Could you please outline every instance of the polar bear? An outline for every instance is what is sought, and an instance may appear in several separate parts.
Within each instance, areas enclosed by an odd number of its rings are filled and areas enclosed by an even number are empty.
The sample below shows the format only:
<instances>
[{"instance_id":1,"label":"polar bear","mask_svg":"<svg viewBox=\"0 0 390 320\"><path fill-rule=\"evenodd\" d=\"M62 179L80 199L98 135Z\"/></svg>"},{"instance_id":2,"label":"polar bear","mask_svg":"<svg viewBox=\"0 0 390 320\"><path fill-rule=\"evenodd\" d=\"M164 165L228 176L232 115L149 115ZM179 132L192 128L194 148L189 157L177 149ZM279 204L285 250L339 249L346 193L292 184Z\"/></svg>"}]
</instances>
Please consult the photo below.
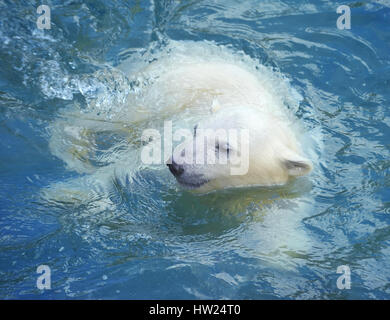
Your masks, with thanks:
<instances>
[{"instance_id":1,"label":"polar bear","mask_svg":"<svg viewBox=\"0 0 390 320\"><path fill-rule=\"evenodd\" d=\"M240 235L238 248L252 246L251 250L272 255L281 248L289 254L305 251L311 244L302 227L301 220L306 217L311 199L309 179L290 179L309 173L319 152L316 141L321 141L312 128L307 135L295 115L302 99L283 75L239 51L207 42L171 41L165 45L135 54L118 66L105 68L83 78L72 79L72 88L76 87L87 104L81 106L73 102L59 112L58 118L49 126L49 146L52 153L64 162L70 173L62 180L57 180L41 190L42 199L55 206L69 206L69 211L100 223L102 217L112 217L123 210L142 224L144 216L149 213L150 217L161 216L160 223L165 223L166 213L187 212L187 207L193 204L195 212L204 212L206 222L210 207L219 210L228 216L240 216L248 211L264 222L251 224L249 229ZM240 153L239 160L250 165L238 174L231 174L235 163L180 163L181 149L187 151L198 142L207 129L243 132L248 129L249 139L231 139L222 135L212 144L207 144L206 156L212 153L227 160ZM141 150L157 141L142 140L142 132L151 128L162 131L164 120L172 121L174 131L186 127L192 134L192 139L185 140L167 153L158 165L148 165L141 161ZM241 187L282 185L290 180L294 183L274 188L236 188ZM311 119L316 117L314 111L309 108L306 112ZM199 149L193 147L192 152L195 157L201 153ZM183 240L173 234L172 242ZM244 150L248 150L248 160L243 156ZM197 203L203 201L203 206L196 207ZM185 159L191 152L184 152ZM150 221L146 219L145 224L149 227ZM127 201L131 209L127 209ZM157 238L159 234L151 234Z\"/></svg>"},{"instance_id":2,"label":"polar bear","mask_svg":"<svg viewBox=\"0 0 390 320\"><path fill-rule=\"evenodd\" d=\"M154 85L159 91L159 95L173 97L174 101L167 103L162 112L168 111L175 113L183 112L183 109L199 110L200 122L195 126L193 139L182 145L183 150L189 150L182 160L179 154L168 159L168 168L180 184L186 188L202 192L235 187L283 185L291 178L308 174L312 168L312 163L302 153L300 142L300 130L283 104L269 87L270 85L262 81L256 70L247 70L244 65L234 64L228 61L198 61L191 56L183 59L179 65L173 66L175 59L170 58L149 67L149 72L166 68L166 72L160 74ZM207 136L195 134L199 131L208 131L212 135L219 130L236 130L238 135L242 130L248 130L249 135L246 140L228 141L227 136L212 137L213 143L201 143ZM231 174L231 158L245 156L249 166L245 172L240 174ZM219 157L231 157L224 163L207 163L207 158L216 152ZM202 164L197 164L194 160L199 152L204 152ZM249 150L248 155L242 154L242 150Z\"/></svg>"},{"instance_id":3,"label":"polar bear","mask_svg":"<svg viewBox=\"0 0 390 320\"><path fill-rule=\"evenodd\" d=\"M185 162L186 154L182 152L184 161L180 159L180 154L173 155L168 164L169 169L180 184L186 188L201 192L236 187L261 186L271 186L285 184L291 178L306 175L312 170L312 162L304 157L301 153L296 134L292 128L282 120L269 113L267 109L263 108L245 107L222 107L208 118L195 126L193 138L182 146L181 150L190 150L193 154L190 161ZM228 134L214 134L222 129L227 131L239 133L243 130L247 130L249 136L244 139L229 139ZM239 166L246 165L246 169L235 173L230 169L233 165L231 161L235 157L239 160ZM205 160L198 165L195 160L198 152L203 152ZM216 160L207 162L211 155L216 154ZM224 158L226 161L217 161Z\"/></svg>"},{"instance_id":4,"label":"polar bear","mask_svg":"<svg viewBox=\"0 0 390 320\"><path fill-rule=\"evenodd\" d=\"M108 84L120 92L112 92L106 87L101 90L102 82L95 85L102 93L98 93L95 100L88 101L88 108L80 111L73 107L62 111L60 117L51 127L50 150L65 162L68 168L87 175L82 178L86 181L102 181L96 189L101 190L109 184L113 173L123 172L123 176L130 176L146 165L140 161L140 147L145 142L140 140L142 130L166 119L174 120L176 128L187 126L195 127L193 140L182 145L186 150L189 144L196 145L201 136L196 133L206 129L248 130L249 139L235 142L219 137L214 145L207 144L206 154L218 151L216 155L233 157L239 155L242 150L248 150L248 167L244 174L231 174L232 162L211 164L186 163L180 164L177 155L171 154L169 158L162 159L161 164L167 163L169 169L181 186L200 193L227 188L238 187L283 185L291 178L308 174L312 168L312 164L302 152L305 136L291 109L292 105L296 104L297 93L292 90L287 80L273 70L256 63L243 53L234 53L225 47L207 43L177 42L173 41L157 56L153 55L141 58L137 56L122 63L114 73L95 75L96 80L114 78L115 84ZM88 99L89 91L99 91L90 87L92 81L88 79L87 83L79 82L80 92ZM99 138L104 137L107 144L106 136L115 137L109 149L99 149ZM80 180L60 184L62 197L65 193L63 186L77 185ZM92 187L81 186L77 195ZM194 158L200 151L193 148ZM122 142L115 144L118 135Z\"/></svg>"}]
</instances>

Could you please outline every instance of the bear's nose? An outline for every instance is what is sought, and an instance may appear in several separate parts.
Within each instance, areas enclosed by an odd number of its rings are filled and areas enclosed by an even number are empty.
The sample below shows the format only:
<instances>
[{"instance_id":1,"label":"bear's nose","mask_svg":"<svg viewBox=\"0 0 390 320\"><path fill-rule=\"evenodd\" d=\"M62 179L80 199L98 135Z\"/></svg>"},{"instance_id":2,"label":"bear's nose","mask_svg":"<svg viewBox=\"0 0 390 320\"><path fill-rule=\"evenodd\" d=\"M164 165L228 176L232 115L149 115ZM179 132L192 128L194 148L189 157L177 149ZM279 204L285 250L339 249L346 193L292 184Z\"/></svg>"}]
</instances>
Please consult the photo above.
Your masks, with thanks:
<instances>
[{"instance_id":1,"label":"bear's nose","mask_svg":"<svg viewBox=\"0 0 390 320\"><path fill-rule=\"evenodd\" d=\"M172 160L172 163L167 165L171 173L176 177L178 177L183 174L184 170L184 168L176 163Z\"/></svg>"}]
</instances>

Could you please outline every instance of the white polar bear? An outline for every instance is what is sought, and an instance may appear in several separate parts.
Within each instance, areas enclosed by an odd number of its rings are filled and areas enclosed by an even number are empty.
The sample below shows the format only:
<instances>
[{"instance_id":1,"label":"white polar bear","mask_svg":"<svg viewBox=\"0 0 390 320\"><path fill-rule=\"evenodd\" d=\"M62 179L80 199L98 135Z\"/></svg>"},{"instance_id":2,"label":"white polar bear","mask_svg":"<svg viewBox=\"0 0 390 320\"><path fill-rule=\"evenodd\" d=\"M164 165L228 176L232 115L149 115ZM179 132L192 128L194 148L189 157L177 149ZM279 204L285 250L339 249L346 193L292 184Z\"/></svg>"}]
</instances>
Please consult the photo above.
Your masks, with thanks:
<instances>
[{"instance_id":1,"label":"white polar bear","mask_svg":"<svg viewBox=\"0 0 390 320\"><path fill-rule=\"evenodd\" d=\"M216 160L211 164L206 160L201 164L196 164L194 160L180 165L174 154L168 166L170 170L180 184L188 188L206 192L207 191L233 187L264 186L280 185L284 184L292 177L302 176L310 172L312 168L311 162L301 155L300 149L294 130L281 120L268 113L266 109L241 107L222 108L208 119L200 122L194 129L194 138L187 143L193 145L191 149L184 144L183 149L193 150L192 159L196 159L197 145L205 148L205 159L207 153L217 153L218 159L227 158L225 162L221 163ZM222 128L228 132L234 130L238 132L248 129L248 139L231 139L226 135L221 134L217 136L212 134ZM237 174L232 174L232 164L229 160L236 156L240 161L239 166L247 162L247 170ZM212 140L202 144L197 140L208 140L206 132L211 132ZM197 133L202 130L202 134Z\"/></svg>"},{"instance_id":2,"label":"white polar bear","mask_svg":"<svg viewBox=\"0 0 390 320\"><path fill-rule=\"evenodd\" d=\"M181 67L163 76L162 82L171 83L175 79L175 89L186 94L181 103L190 108L217 98L218 104L214 113L206 113L204 117L194 129L194 139L188 142L192 147L184 145L183 149L194 150L191 159L195 159L197 151L212 154L216 152L221 156L230 157L241 156L240 151L248 150L249 168L245 174L232 175L229 161L225 163L208 164L205 159L204 164L196 164L195 161L179 164L174 155L167 166L181 185L201 191L207 191L231 187L261 186L280 185L286 183L290 177L302 176L310 172L312 168L311 162L302 155L297 132L288 116L284 114L285 109L255 77L244 69L228 63L204 63ZM213 137L216 143L207 143L205 147L212 150L203 150L204 145L196 140L208 138L203 135L195 135L199 130L213 129L208 132L216 132L221 129L239 131L247 128L249 135L248 141L228 141L227 137ZM197 150L196 145L200 146L201 150ZM201 99L195 97L201 94Z\"/></svg>"},{"instance_id":3,"label":"white polar bear","mask_svg":"<svg viewBox=\"0 0 390 320\"><path fill-rule=\"evenodd\" d=\"M182 164L173 156L169 161L168 167L181 185L202 192L225 188L243 186L261 186L280 185L286 183L290 177L302 176L310 172L312 168L311 162L302 155L301 147L299 141L299 132L290 115L280 99L269 88L271 84L267 84L254 72L247 71L245 66L236 65L228 61L204 61L200 62L190 56L181 60L179 64L171 57L155 63L148 67L147 71L153 74L160 74L153 84L151 91L158 91L159 101L164 101L165 105L160 109L163 113L168 111L172 113L183 112L183 109L195 109L199 111L201 119L196 128L200 130L210 129L214 132L220 129L229 130L234 129L238 131L245 129L249 130L249 139L241 145L234 145L225 138L217 137L215 143L207 144L208 152L213 155L218 148L218 154L229 153L230 157L238 156L241 149L249 149L249 170L243 175L232 175L229 160L227 164L211 164L207 163L199 165L192 161ZM183 148L188 150L193 149L192 159L196 158L197 151L195 146L204 136L196 136ZM188 144L193 145L192 149ZM214 113L212 109L217 109Z\"/></svg>"},{"instance_id":4,"label":"white polar bear","mask_svg":"<svg viewBox=\"0 0 390 320\"><path fill-rule=\"evenodd\" d=\"M165 48L151 49L149 53L136 54L117 68L104 69L85 79L72 79L87 102L87 106L79 107L75 104L59 112L59 118L49 127L50 137L49 144L51 152L66 163L67 168L78 173L75 178L55 182L42 190L42 197L55 205L69 205L72 209L81 204L83 215L100 219L98 213L115 213L118 209L112 198L122 188L138 188L137 179L145 172L154 173L146 178L159 181L158 188L164 188L163 194L172 193L172 199L183 197L165 164L171 157L170 167L179 183L201 193L229 187L278 185L286 183L291 178L309 173L313 165L302 153L315 162L320 140L312 129L309 134L304 134L294 115L302 98L279 73L258 63L247 55L225 47L206 42L181 42L170 41ZM185 128L196 129L195 142L199 139L201 129L248 129L249 168L244 175L231 175L231 165L187 164L179 165L176 155L171 153L156 167L141 162L141 150L145 147L141 140L142 132L149 128L162 129L163 120L173 121L174 129ZM287 191L288 187L281 187L280 195L286 202L274 200L274 193L266 190L234 190L237 197L228 197L224 209L234 214L253 204L257 207L259 212L265 211L270 214L264 216L264 223L252 225L250 233L242 233L242 246L248 246L248 238L252 239L253 249L272 254L279 248L302 251L311 243L302 230L301 220L306 217L307 207L311 199L304 184L309 181L302 179L297 181L299 190ZM231 156L246 148L231 141L218 140L211 148L219 148L219 153ZM146 186L153 190L137 189L137 196L144 196L146 203L153 192L158 192L152 182ZM307 110L311 117L315 118L312 110ZM200 151L193 148L195 155Z\"/></svg>"},{"instance_id":5,"label":"white polar bear","mask_svg":"<svg viewBox=\"0 0 390 320\"><path fill-rule=\"evenodd\" d=\"M93 175L82 179L89 181L110 181L111 172L123 171L125 175L130 175L145 165L140 162L139 133L154 124L156 120L170 119L175 121L176 127L186 126L196 124L198 129L249 129L249 140L245 142L249 151L249 169L244 175L231 175L230 164L187 164L179 165L177 159L173 155L168 166L181 185L203 192L231 187L280 185L286 183L290 178L307 174L312 168L312 164L302 153L301 141L306 141L291 111L286 106L294 107L298 95L278 73L258 64L242 53L232 54L231 50L208 43L178 42L172 41L158 56L137 57L122 64L119 68L129 79L128 83L133 83L135 89L128 94L124 102L113 106L113 97L107 97L90 103L87 109L80 111L76 109L63 111L58 121L53 124L50 145L53 154L63 159L69 168L79 172ZM96 139L106 132L114 132L127 135L128 146L113 144L109 150L98 150ZM207 148L218 148L219 153L228 153L232 156L244 147L239 144L235 145L230 141L218 140L216 144ZM122 78L119 82L124 86L129 86ZM60 183L63 197L65 183ZM107 165L98 163L102 158ZM84 83L79 83L80 88L86 87ZM100 73L96 78L104 78ZM96 186L100 190L105 188L101 186ZM198 151L194 147L194 155ZM83 190L85 186L76 189ZM199 138L195 134L195 141Z\"/></svg>"}]
</instances>

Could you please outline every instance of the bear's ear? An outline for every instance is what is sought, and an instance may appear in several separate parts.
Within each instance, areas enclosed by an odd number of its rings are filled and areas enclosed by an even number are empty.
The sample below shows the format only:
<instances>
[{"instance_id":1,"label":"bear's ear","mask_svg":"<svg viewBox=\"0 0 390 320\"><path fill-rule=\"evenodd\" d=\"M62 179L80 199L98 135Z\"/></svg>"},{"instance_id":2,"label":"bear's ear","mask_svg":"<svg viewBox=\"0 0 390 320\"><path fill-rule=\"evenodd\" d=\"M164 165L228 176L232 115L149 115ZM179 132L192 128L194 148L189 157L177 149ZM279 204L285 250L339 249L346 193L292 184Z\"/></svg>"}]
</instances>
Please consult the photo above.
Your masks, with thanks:
<instances>
[{"instance_id":1,"label":"bear's ear","mask_svg":"<svg viewBox=\"0 0 390 320\"><path fill-rule=\"evenodd\" d=\"M284 166L287 170L289 175L292 176L302 176L308 174L312 169L312 165L311 161L291 151L284 155L286 156L282 159L282 162Z\"/></svg>"}]
</instances>

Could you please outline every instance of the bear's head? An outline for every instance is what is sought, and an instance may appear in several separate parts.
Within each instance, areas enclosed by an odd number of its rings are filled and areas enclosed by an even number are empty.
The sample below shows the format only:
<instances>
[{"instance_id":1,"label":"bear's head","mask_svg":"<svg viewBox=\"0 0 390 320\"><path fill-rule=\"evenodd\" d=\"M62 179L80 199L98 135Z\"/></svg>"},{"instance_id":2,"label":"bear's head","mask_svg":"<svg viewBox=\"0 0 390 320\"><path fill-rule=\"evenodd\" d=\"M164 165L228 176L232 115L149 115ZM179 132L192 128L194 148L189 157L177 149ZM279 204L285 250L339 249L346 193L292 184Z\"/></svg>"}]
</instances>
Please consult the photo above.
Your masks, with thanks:
<instances>
[{"instance_id":1,"label":"bear's head","mask_svg":"<svg viewBox=\"0 0 390 320\"><path fill-rule=\"evenodd\" d=\"M253 108L246 108L228 107L219 110L212 114L210 118L197 124L194 128L193 137L187 140L175 149L167 164L171 172L180 184L187 188L203 192L233 187L264 186L281 185L286 183L290 177L302 176L310 172L312 168L311 162L300 154L295 132L283 121L272 115Z\"/></svg>"}]
</instances>

